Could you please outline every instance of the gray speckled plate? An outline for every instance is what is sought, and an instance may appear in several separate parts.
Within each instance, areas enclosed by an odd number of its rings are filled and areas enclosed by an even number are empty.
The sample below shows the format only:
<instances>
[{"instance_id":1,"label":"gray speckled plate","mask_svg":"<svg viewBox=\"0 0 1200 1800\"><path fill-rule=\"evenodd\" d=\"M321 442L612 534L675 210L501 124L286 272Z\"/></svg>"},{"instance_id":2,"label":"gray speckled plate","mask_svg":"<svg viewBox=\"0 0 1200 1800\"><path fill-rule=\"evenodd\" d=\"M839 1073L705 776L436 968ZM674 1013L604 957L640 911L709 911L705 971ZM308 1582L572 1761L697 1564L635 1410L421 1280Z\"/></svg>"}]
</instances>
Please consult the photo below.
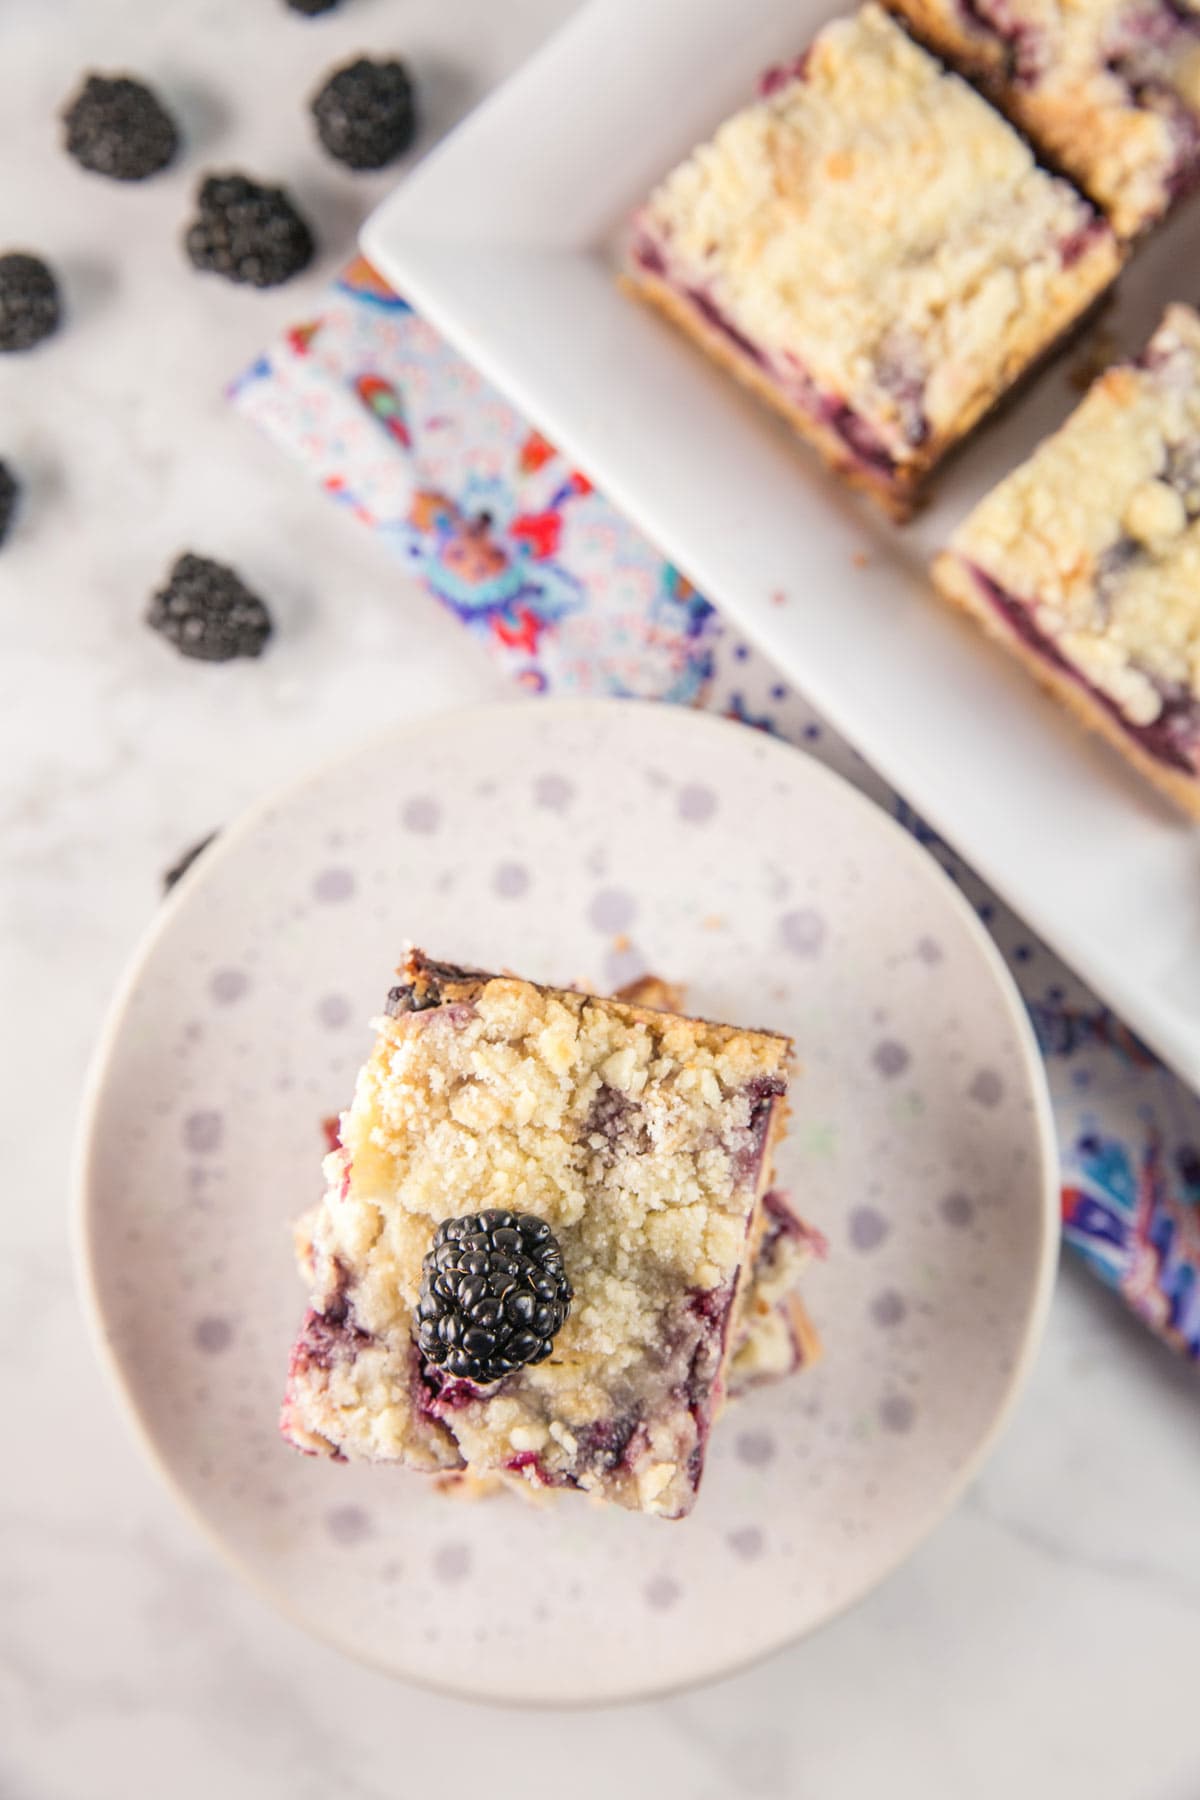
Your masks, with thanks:
<instances>
[{"instance_id":1,"label":"gray speckled plate","mask_svg":"<svg viewBox=\"0 0 1200 1800\"><path fill-rule=\"evenodd\" d=\"M1015 990L977 919L933 862L883 814L815 762L750 729L679 709L635 704L532 702L421 721L322 771L227 831L167 903L117 1002L96 1063L80 1155L81 1254L100 1338L146 1444L181 1498L238 1566L292 1616L335 1644L397 1673L477 1697L569 1703L646 1694L727 1671L823 1622L889 1572L942 1516L992 1443L1029 1368L1047 1304L1057 1245L1053 1141L1040 1063ZM827 1351L821 1366L737 1404L719 1423L697 1512L679 1525L603 1511L570 1498L536 1510L509 1498L471 1504L442 1498L417 1475L302 1459L275 1435L286 1357L304 1302L291 1257L290 1219L320 1193L321 1119L344 1104L405 937L444 957L612 987L646 967L683 982L698 1013L790 1031L804 1063L780 1174L830 1245L807 1290Z\"/></svg>"}]
</instances>

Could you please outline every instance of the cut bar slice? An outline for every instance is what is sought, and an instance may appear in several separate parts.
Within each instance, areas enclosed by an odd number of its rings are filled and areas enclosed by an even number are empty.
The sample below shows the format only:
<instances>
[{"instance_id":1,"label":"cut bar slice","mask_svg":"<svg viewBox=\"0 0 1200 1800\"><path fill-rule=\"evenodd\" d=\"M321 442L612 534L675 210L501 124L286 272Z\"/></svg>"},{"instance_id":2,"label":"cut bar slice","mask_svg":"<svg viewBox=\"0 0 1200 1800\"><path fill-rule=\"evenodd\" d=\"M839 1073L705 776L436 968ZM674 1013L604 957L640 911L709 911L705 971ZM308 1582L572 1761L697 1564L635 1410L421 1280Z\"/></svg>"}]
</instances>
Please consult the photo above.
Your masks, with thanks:
<instances>
[{"instance_id":1,"label":"cut bar slice","mask_svg":"<svg viewBox=\"0 0 1200 1800\"><path fill-rule=\"evenodd\" d=\"M825 1239L795 1212L787 1195L773 1188L763 1194L750 1230L752 1250L747 1277L739 1284L730 1330L726 1394L732 1400L756 1387L773 1383L817 1362L821 1354L821 1339L796 1288L800 1277L814 1258L826 1255ZM648 973L618 990L615 999L678 1013L684 1011L684 988Z\"/></svg>"},{"instance_id":2,"label":"cut bar slice","mask_svg":"<svg viewBox=\"0 0 1200 1800\"><path fill-rule=\"evenodd\" d=\"M888 0L922 40L977 83L1030 138L1046 160L1070 174L1107 213L1120 236L1132 238L1164 215L1176 199L1200 181L1200 13L1174 0L967 0Z\"/></svg>"},{"instance_id":3,"label":"cut bar slice","mask_svg":"<svg viewBox=\"0 0 1200 1800\"><path fill-rule=\"evenodd\" d=\"M796 1287L797 1281L813 1258L826 1255L825 1239L795 1214L785 1196L773 1190L764 1195L757 1216L756 1247L747 1278L739 1286L730 1327L726 1398L730 1402L757 1388L770 1385L814 1364L821 1356L821 1340ZM544 1502L552 1490L534 1487L516 1475L508 1473L478 1475L456 1469L439 1477L439 1490L460 1499L480 1500L508 1489L527 1501ZM663 992L676 991L656 982Z\"/></svg>"},{"instance_id":4,"label":"cut bar slice","mask_svg":"<svg viewBox=\"0 0 1200 1800\"><path fill-rule=\"evenodd\" d=\"M342 1125L342 1146L328 1158L329 1193L301 1230L312 1283L310 1309L292 1356L283 1420L284 1435L308 1451L444 1470L517 1473L538 1485L580 1488L622 1506L674 1518L690 1511L702 1471L709 1430L722 1396L731 1316L783 1117L790 1045L788 1039L440 964L412 951ZM545 1361L532 1362L486 1387L451 1377L421 1356L414 1336L423 1265L439 1223L494 1208L534 1216L548 1224L561 1249L574 1301Z\"/></svg>"},{"instance_id":5,"label":"cut bar slice","mask_svg":"<svg viewBox=\"0 0 1200 1800\"><path fill-rule=\"evenodd\" d=\"M1079 322L1117 274L1122 255L1108 225L1068 183L1044 173L1015 131L963 80L947 72L877 5L825 27L799 61L764 78L761 99L731 119L663 182L634 221L628 261L630 283L787 417L836 469L902 518L911 511L925 477L1022 376Z\"/></svg>"},{"instance_id":6,"label":"cut bar slice","mask_svg":"<svg viewBox=\"0 0 1200 1800\"><path fill-rule=\"evenodd\" d=\"M749 1280L739 1289L730 1334L731 1345L726 1390L732 1400L754 1388L780 1380L817 1361L821 1352L820 1339L798 1291L799 1278L815 1257L825 1256L825 1239L796 1214L785 1194L773 1189L763 1196L755 1226L755 1248Z\"/></svg>"},{"instance_id":7,"label":"cut bar slice","mask_svg":"<svg viewBox=\"0 0 1200 1800\"><path fill-rule=\"evenodd\" d=\"M1062 428L986 497L954 535L933 568L938 589L975 616L1087 725L1103 734L1178 804L1200 817L1200 317L1188 307L1174 304L1139 360L1108 369Z\"/></svg>"}]
</instances>

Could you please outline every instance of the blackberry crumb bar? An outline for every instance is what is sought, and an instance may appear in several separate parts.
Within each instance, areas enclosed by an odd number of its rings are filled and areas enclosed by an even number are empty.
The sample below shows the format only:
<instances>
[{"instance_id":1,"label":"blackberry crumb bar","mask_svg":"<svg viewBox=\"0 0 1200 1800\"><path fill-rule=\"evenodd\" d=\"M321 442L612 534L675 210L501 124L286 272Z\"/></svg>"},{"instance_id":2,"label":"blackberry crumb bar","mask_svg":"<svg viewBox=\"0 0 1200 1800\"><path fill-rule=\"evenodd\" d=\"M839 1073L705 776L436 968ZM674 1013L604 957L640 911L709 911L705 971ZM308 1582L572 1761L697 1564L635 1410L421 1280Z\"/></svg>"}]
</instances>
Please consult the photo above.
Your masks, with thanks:
<instances>
[{"instance_id":1,"label":"blackberry crumb bar","mask_svg":"<svg viewBox=\"0 0 1200 1800\"><path fill-rule=\"evenodd\" d=\"M738 1290L730 1336L731 1345L726 1390L731 1401L757 1387L778 1381L818 1361L821 1353L820 1338L798 1291L799 1278L815 1257L825 1256L825 1240L796 1214L785 1194L772 1189L764 1195L756 1220L754 1252L748 1279Z\"/></svg>"},{"instance_id":2,"label":"blackberry crumb bar","mask_svg":"<svg viewBox=\"0 0 1200 1800\"><path fill-rule=\"evenodd\" d=\"M750 1255L760 1198L769 1188L772 1146L783 1126L790 1045L786 1037L697 1021L639 1006L437 963L411 951L326 1168L330 1187L315 1216L301 1223L302 1255L311 1272L310 1308L292 1354L281 1428L299 1448L333 1456L399 1462L430 1472L509 1473L540 1486L578 1488L625 1507L676 1519L692 1509L724 1383L734 1297ZM540 1256L518 1321L531 1346L507 1338L510 1296L483 1291L511 1256L513 1270ZM444 1323L451 1293L473 1316ZM513 1365L496 1380L477 1379L505 1355Z\"/></svg>"},{"instance_id":3,"label":"blackberry crumb bar","mask_svg":"<svg viewBox=\"0 0 1200 1800\"><path fill-rule=\"evenodd\" d=\"M924 42L980 85L1050 163L1068 173L1105 210L1121 237L1134 237L1163 216L1174 201L1200 181L1200 14L1185 0L999 0L887 0Z\"/></svg>"},{"instance_id":4,"label":"blackberry crumb bar","mask_svg":"<svg viewBox=\"0 0 1200 1800\"><path fill-rule=\"evenodd\" d=\"M1068 183L1044 173L1015 131L963 80L947 72L876 4L827 26L794 64L764 76L759 99L727 122L663 182L634 220L628 259L628 283L788 418L840 474L873 494L898 519L908 516L930 471L1041 357L1075 326L1117 275L1122 256L1109 225Z\"/></svg>"},{"instance_id":5,"label":"blackberry crumb bar","mask_svg":"<svg viewBox=\"0 0 1200 1800\"><path fill-rule=\"evenodd\" d=\"M1200 317L1189 307L1174 304L1139 359L1107 369L1062 428L985 498L955 534L933 567L939 591L971 613L1085 724L1113 742L1141 772L1186 810L1200 818Z\"/></svg>"}]
</instances>

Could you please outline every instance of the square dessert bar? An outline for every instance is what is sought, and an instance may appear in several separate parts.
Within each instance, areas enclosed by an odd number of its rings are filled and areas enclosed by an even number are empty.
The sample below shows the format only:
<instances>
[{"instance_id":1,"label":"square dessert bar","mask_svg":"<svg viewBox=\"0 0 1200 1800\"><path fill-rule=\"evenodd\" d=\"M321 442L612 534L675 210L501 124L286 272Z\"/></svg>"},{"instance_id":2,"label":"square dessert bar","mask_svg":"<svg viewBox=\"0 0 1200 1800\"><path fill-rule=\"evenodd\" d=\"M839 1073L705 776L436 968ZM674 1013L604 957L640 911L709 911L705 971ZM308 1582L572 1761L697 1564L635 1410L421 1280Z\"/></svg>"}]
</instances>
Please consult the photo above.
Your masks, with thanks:
<instances>
[{"instance_id":1,"label":"square dessert bar","mask_svg":"<svg viewBox=\"0 0 1200 1800\"><path fill-rule=\"evenodd\" d=\"M907 517L928 474L1002 396L1080 320L1117 274L1122 256L1108 223L1069 184L1042 171L1016 132L966 83L948 72L877 5L827 26L797 62L764 77L759 100L732 118L663 182L634 221L628 260L630 284L789 419L835 469L879 499L895 517Z\"/></svg>"},{"instance_id":2,"label":"square dessert bar","mask_svg":"<svg viewBox=\"0 0 1200 1800\"><path fill-rule=\"evenodd\" d=\"M1069 174L1104 209L1121 237L1133 237L1162 217L1174 201L1200 180L1200 13L1174 0L963 0L887 0L924 42L977 83L1028 136L1045 160Z\"/></svg>"},{"instance_id":3,"label":"square dessert bar","mask_svg":"<svg viewBox=\"0 0 1200 1800\"><path fill-rule=\"evenodd\" d=\"M398 1462L425 1470L518 1475L539 1486L578 1488L631 1509L679 1518L692 1509L724 1383L735 1294L757 1244L759 1204L770 1184L772 1146L783 1126L790 1046L788 1039L437 963L411 952L326 1168L330 1187L315 1216L301 1222L302 1256L311 1273L310 1309L292 1354L282 1430L299 1447L328 1455Z\"/></svg>"},{"instance_id":4,"label":"square dessert bar","mask_svg":"<svg viewBox=\"0 0 1200 1800\"><path fill-rule=\"evenodd\" d=\"M1178 804L1200 817L1200 317L1188 307L1174 304L1139 359L1107 369L1063 427L985 498L954 535L933 568L942 593L973 614L1088 726L1103 734Z\"/></svg>"}]
</instances>

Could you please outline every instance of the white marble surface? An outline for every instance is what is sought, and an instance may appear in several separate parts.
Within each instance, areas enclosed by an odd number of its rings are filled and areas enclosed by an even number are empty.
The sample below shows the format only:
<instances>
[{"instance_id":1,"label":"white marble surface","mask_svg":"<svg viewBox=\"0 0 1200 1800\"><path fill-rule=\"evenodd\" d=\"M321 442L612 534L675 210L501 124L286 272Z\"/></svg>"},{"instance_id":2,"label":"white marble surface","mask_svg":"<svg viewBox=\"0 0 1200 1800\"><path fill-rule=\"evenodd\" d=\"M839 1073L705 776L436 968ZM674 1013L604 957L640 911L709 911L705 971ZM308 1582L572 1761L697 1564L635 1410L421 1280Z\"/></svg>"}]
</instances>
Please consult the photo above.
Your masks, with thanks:
<instances>
[{"instance_id":1,"label":"white marble surface","mask_svg":"<svg viewBox=\"0 0 1200 1800\"><path fill-rule=\"evenodd\" d=\"M456 1790L518 1796L546 1780L583 1800L619 1792L710 1800L754 1797L1004 1800L1014 1792L1110 1800L1193 1800L1200 1787L1194 1696L1200 1633L1200 1423L1195 1376L1156 1347L1074 1268L1062 1272L1045 1353L1019 1418L966 1504L886 1588L817 1638L718 1688L615 1714L521 1717L426 1697L345 1662L271 1615L216 1562L143 1464L93 1362L76 1301L69 1255L69 1140L83 1069L113 980L157 902L159 872L175 853L277 779L380 722L498 691L484 656L220 400L221 383L316 292L389 179L343 176L314 149L299 100L331 60L362 47L409 53L429 94L428 142L569 10L570 0L347 0L342 13L308 25L267 0L5 0L0 9L0 246L41 248L63 272L71 321L59 341L0 366L0 449L31 482L19 529L0 558L0 1081L9 1169L0 1275L4 1444L0 1472L0 1795L5 1800L126 1800L133 1794L372 1800L424 1791L452 1770ZM174 242L198 170L235 163L292 182L321 225L327 253L302 284L263 297L195 279ZM52 115L81 69L125 64L157 78L185 112L194 146L182 166L140 192L88 180L59 155ZM210 669L177 661L137 622L147 591L182 544L230 557L276 602L280 640L264 664Z\"/></svg>"}]
</instances>

